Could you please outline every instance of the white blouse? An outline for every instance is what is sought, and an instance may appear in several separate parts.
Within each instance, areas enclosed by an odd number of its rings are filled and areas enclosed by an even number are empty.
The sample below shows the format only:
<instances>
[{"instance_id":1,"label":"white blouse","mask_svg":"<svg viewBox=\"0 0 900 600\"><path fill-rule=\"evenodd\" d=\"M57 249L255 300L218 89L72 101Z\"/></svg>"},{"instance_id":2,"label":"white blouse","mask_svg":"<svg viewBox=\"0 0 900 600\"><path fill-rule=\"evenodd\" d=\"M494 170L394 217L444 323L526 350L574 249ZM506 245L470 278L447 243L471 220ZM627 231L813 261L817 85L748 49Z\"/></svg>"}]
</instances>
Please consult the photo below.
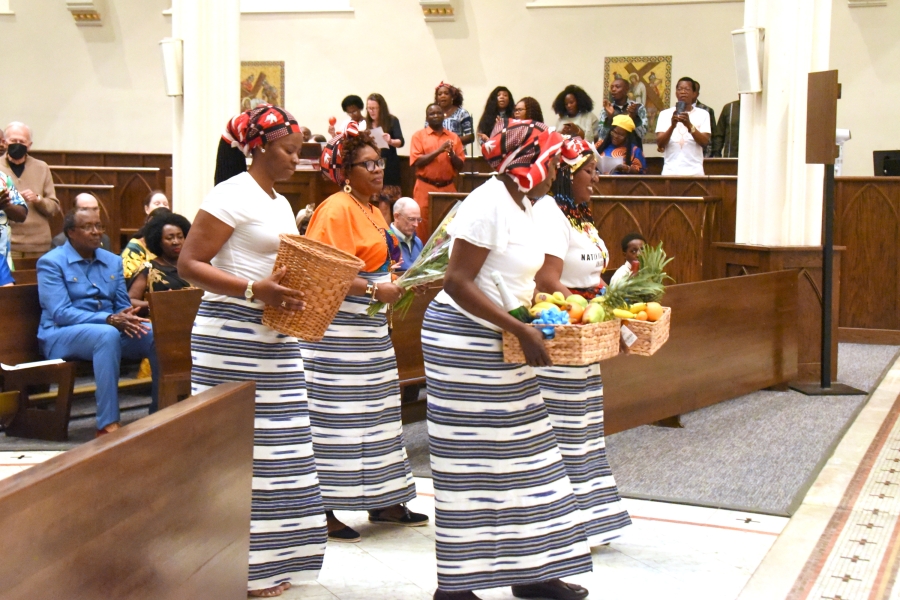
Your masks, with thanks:
<instances>
[{"instance_id":1,"label":"white blouse","mask_svg":"<svg viewBox=\"0 0 900 600\"><path fill-rule=\"evenodd\" d=\"M493 177L473 191L463 202L448 229L451 240L451 256L455 240L461 239L490 251L475 280L477 287L498 306L503 306L498 289L490 276L493 271L499 271L513 296L525 305L530 305L535 289L534 277L544 262L544 252L538 237L539 233L530 200L524 199L525 210L511 197L504 184L497 177ZM474 321L496 331L501 331L497 326L472 315L459 306L443 289L435 299L439 302L454 306Z\"/></svg>"},{"instance_id":2,"label":"white blouse","mask_svg":"<svg viewBox=\"0 0 900 600\"><path fill-rule=\"evenodd\" d=\"M541 224L541 240L544 253L564 260L560 282L568 288L595 288L600 285L601 275L606 268L609 257L608 250L593 224L587 224L581 232L575 228L559 207L554 198L548 195L538 200L533 207L536 222Z\"/></svg>"}]
</instances>

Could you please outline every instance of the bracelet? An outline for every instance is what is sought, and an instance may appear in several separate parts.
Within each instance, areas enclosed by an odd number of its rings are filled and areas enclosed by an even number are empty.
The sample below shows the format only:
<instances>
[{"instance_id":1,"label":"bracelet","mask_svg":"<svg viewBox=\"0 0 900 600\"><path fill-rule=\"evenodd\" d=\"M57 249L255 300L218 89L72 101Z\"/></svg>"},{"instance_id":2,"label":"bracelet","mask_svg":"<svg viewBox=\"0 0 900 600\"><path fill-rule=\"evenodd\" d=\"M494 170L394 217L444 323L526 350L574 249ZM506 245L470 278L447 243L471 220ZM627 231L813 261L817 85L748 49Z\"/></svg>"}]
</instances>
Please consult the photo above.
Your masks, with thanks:
<instances>
[{"instance_id":1,"label":"bracelet","mask_svg":"<svg viewBox=\"0 0 900 600\"><path fill-rule=\"evenodd\" d=\"M365 296L369 296L374 299L375 290L377 289L377 285L374 283L369 282L371 283L368 283L365 289L364 294Z\"/></svg>"},{"instance_id":2,"label":"bracelet","mask_svg":"<svg viewBox=\"0 0 900 600\"><path fill-rule=\"evenodd\" d=\"M377 292L378 288L378 284L374 283L373 285L372 283L372 289L370 295L370 302L374 302L375 300L375 296Z\"/></svg>"}]
</instances>

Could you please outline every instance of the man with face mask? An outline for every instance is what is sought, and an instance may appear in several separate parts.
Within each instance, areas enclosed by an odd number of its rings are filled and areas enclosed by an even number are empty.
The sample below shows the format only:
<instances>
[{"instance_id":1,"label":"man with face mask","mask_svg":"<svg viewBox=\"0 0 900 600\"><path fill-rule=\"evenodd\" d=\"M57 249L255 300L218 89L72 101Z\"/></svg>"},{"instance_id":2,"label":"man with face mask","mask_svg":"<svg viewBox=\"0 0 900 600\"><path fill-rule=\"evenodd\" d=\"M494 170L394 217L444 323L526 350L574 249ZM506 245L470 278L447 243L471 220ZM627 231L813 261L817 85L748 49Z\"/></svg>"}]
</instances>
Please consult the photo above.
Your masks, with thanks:
<instances>
[{"instance_id":1,"label":"man with face mask","mask_svg":"<svg viewBox=\"0 0 900 600\"><path fill-rule=\"evenodd\" d=\"M46 163L27 155L33 142L30 128L22 122L12 122L5 128L5 136L7 143L7 152L5 157L0 160L0 171L10 177L27 205L29 213L22 223L13 223L11 231L11 255L14 259L24 257L39 257L50 249L52 236L48 220L60 211L49 167Z\"/></svg>"}]
</instances>

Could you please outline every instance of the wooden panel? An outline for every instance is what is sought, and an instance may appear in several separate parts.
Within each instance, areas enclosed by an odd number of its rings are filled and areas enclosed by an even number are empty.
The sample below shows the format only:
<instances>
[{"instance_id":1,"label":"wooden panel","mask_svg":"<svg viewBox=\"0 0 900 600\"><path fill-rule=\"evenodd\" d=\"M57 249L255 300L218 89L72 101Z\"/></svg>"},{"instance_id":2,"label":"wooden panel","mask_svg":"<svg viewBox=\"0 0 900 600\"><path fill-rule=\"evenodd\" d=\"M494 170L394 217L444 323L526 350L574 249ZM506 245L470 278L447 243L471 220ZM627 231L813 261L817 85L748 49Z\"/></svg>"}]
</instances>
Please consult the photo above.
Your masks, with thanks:
<instances>
[{"instance_id":1,"label":"wooden panel","mask_svg":"<svg viewBox=\"0 0 900 600\"><path fill-rule=\"evenodd\" d=\"M735 241L735 235L737 188L737 178L733 176L703 176L699 177L638 175L608 175L599 177L599 182L594 186L595 194L602 196L694 196L713 197L721 199L721 206L718 211L718 234L716 239L726 242Z\"/></svg>"},{"instance_id":2,"label":"wooden panel","mask_svg":"<svg viewBox=\"0 0 900 600\"><path fill-rule=\"evenodd\" d=\"M867 344L892 345L900 345L900 330L865 329L840 327L838 331L839 342Z\"/></svg>"},{"instance_id":3,"label":"wooden panel","mask_svg":"<svg viewBox=\"0 0 900 600\"><path fill-rule=\"evenodd\" d=\"M806 164L834 164L837 149L834 135L837 119L837 101L840 95L840 87L837 70L808 73L807 111Z\"/></svg>"},{"instance_id":4,"label":"wooden panel","mask_svg":"<svg viewBox=\"0 0 900 600\"><path fill-rule=\"evenodd\" d=\"M6 553L0 567L3 599L62 598L69 600L94 600L99 597L156 600L195 598L245 599L248 565L255 384L249 383L222 385L127 426L103 438L78 447L0 482L0 525L6 546L16 551Z\"/></svg>"},{"instance_id":5,"label":"wooden panel","mask_svg":"<svg viewBox=\"0 0 900 600\"><path fill-rule=\"evenodd\" d=\"M467 197L468 193L431 192L429 195L429 221L430 229L429 236L431 235L452 208L458 202L463 200Z\"/></svg>"},{"instance_id":6,"label":"wooden panel","mask_svg":"<svg viewBox=\"0 0 900 600\"><path fill-rule=\"evenodd\" d=\"M159 364L159 408L164 408L190 395L190 378L192 365L191 350L191 331L203 294L202 289L185 289L169 291L153 292L147 294L155 346Z\"/></svg>"},{"instance_id":7,"label":"wooden panel","mask_svg":"<svg viewBox=\"0 0 900 600\"><path fill-rule=\"evenodd\" d=\"M839 321L842 328L893 330L900 332L900 230L900 178L886 177L868 178L836 178L835 243L846 247L843 265Z\"/></svg>"},{"instance_id":8,"label":"wooden panel","mask_svg":"<svg viewBox=\"0 0 900 600\"><path fill-rule=\"evenodd\" d=\"M56 184L56 192L60 203L61 213L50 219L51 232L54 236L63 231L63 216L74 207L74 198L81 193L91 193L97 198L100 206L101 219L106 227L106 232L110 239L111 250L118 254L121 250L120 232L121 228L121 216L119 203L115 201L116 193L115 186L107 184Z\"/></svg>"},{"instance_id":9,"label":"wooden panel","mask_svg":"<svg viewBox=\"0 0 900 600\"><path fill-rule=\"evenodd\" d=\"M340 186L329 180L319 171L305 170L296 172L288 181L276 182L275 187L276 191L286 197L291 205L294 214L312 202L319 204L329 196L340 190Z\"/></svg>"},{"instance_id":10,"label":"wooden panel","mask_svg":"<svg viewBox=\"0 0 900 600\"><path fill-rule=\"evenodd\" d=\"M716 198L689 197L627 196L594 196L592 200L592 214L599 233L610 251L610 270L617 269L624 261L624 255L621 250L620 241L628 233L639 232L653 245L663 241L667 254L676 258L667 270L677 283L694 282L713 277L714 267L711 244L718 240L717 212L722 202Z\"/></svg>"},{"instance_id":11,"label":"wooden panel","mask_svg":"<svg viewBox=\"0 0 900 600\"><path fill-rule=\"evenodd\" d=\"M4 306L9 313L16 316L6 320L0 338L0 362L10 365L14 365L43 359L39 349L37 334L40 322L41 311L37 284L23 284L0 288L0 305Z\"/></svg>"},{"instance_id":12,"label":"wooden panel","mask_svg":"<svg viewBox=\"0 0 900 600\"><path fill-rule=\"evenodd\" d=\"M797 370L796 275L791 272L780 272L670 286L662 303L672 307L671 333L667 344L651 357L621 356L602 363L605 411L605 430L609 434L685 413L792 379Z\"/></svg>"},{"instance_id":13,"label":"wooden panel","mask_svg":"<svg viewBox=\"0 0 900 600\"><path fill-rule=\"evenodd\" d=\"M425 374L421 342L421 328L425 311L428 305L441 289L439 281L436 286L430 288L416 298L408 313L402 318L397 315L392 316L393 326L391 336L397 360L400 383L401 387L413 384L423 383Z\"/></svg>"},{"instance_id":14,"label":"wooden panel","mask_svg":"<svg viewBox=\"0 0 900 600\"><path fill-rule=\"evenodd\" d=\"M821 294L822 252L821 247L773 247L736 244L716 244L717 273L723 277L730 277L748 274L774 272L788 269L795 270L798 280L798 312L797 316L799 336L803 342L800 347L798 362L798 378L804 382L820 379L821 359L821 321L822 301ZM837 377L838 314L840 309L841 271L843 247L835 247L832 349L832 381Z\"/></svg>"}]
</instances>

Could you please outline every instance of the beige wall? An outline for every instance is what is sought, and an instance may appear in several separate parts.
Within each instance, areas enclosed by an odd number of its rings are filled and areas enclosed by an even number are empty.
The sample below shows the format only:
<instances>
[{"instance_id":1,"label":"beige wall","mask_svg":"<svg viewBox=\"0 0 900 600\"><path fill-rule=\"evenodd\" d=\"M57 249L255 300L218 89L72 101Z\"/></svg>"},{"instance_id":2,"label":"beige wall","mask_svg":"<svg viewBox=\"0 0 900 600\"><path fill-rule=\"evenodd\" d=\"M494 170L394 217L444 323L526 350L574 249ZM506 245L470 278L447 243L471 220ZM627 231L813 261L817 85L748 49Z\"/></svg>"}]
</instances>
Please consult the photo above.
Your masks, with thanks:
<instances>
[{"instance_id":1,"label":"beige wall","mask_svg":"<svg viewBox=\"0 0 900 600\"><path fill-rule=\"evenodd\" d=\"M104 0L100 3L103 27L78 27L62 0L10 0L15 16L0 16L0 37L3 41L2 64L0 68L0 123L21 120L33 126L35 148L69 150L171 152L172 121L171 100L164 95L163 78L158 41L171 31L170 19L161 15L170 0Z\"/></svg>"},{"instance_id":2,"label":"beige wall","mask_svg":"<svg viewBox=\"0 0 900 600\"><path fill-rule=\"evenodd\" d=\"M737 95L729 31L742 25L743 3L634 7L526 9L526 0L458 0L456 23L425 23L416 0L352 0L355 13L242 16L241 60L285 60L287 108L316 132L325 132L328 115L340 115L340 99L347 94L383 93L403 125L407 138L420 127L435 84L443 78L464 88L467 107L477 120L488 92L497 84L509 86L516 98L531 94L541 102L550 121L550 102L564 85L578 82L597 100L601 99L604 56L672 54L674 79L689 74L703 83L701 99L718 111ZM48 149L149 152L171 152L171 101L165 96L157 41L170 34L171 19L160 14L170 0L104 0L102 28L77 27L61 0L12 0L13 17L0 16L0 36L7 50L1 72L6 86L0 97L0 121L23 120L35 126L36 147ZM899 95L900 81L895 67L900 61L900 2L879 8L849 9L845 0L834 0L832 66L840 70L844 96L839 109L839 126L852 129L853 139L846 148L844 174L871 175L871 151L900 146L900 122L882 107L883 99Z\"/></svg>"}]
</instances>

